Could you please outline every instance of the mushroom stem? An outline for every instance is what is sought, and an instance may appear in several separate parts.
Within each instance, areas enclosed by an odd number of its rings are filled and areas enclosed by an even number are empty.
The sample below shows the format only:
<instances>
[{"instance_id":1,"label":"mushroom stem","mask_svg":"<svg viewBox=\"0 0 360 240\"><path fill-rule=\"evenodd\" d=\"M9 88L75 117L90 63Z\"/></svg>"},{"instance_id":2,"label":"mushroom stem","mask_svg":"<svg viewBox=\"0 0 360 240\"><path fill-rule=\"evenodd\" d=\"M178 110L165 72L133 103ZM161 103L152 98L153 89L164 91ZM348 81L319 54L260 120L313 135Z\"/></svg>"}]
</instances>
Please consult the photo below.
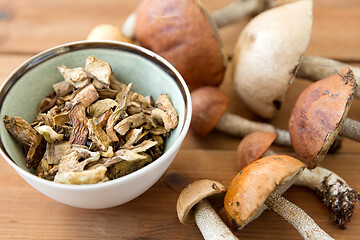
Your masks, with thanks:
<instances>
[{"instance_id":1,"label":"mushroom stem","mask_svg":"<svg viewBox=\"0 0 360 240\"><path fill-rule=\"evenodd\" d=\"M332 172L326 169L321 167L316 168L311 170L306 169L300 174L296 180L295 185L298 185L308 187L314 189L322 199L325 205L329 207L333 214L332 221L338 224L340 228L344 229L347 222L349 222L353 213L353 209L356 202L360 200L360 194L349 186L348 186L344 179Z\"/></svg>"},{"instance_id":2,"label":"mushroom stem","mask_svg":"<svg viewBox=\"0 0 360 240\"><path fill-rule=\"evenodd\" d=\"M333 172L327 169L321 167L317 167L311 170L305 168L297 177L294 183L294 185L302 186L310 188L316 191L316 192L321 198L324 204L329 207L333 215L331 220L338 225L341 229L345 229L345 225L349 222L352 216L355 203L359 201L360 197L359 193L348 185L345 180ZM268 149L263 156L269 156L278 155L272 149Z\"/></svg>"},{"instance_id":3,"label":"mushroom stem","mask_svg":"<svg viewBox=\"0 0 360 240\"><path fill-rule=\"evenodd\" d=\"M323 57L309 55L303 57L299 67L296 75L297 77L315 81L326 78L332 75L337 71L340 71L348 66L348 64L342 62L327 58ZM354 77L358 85L360 86L360 68L350 66L350 67L354 74ZM360 92L357 92L356 97L359 98L360 96Z\"/></svg>"},{"instance_id":4,"label":"mushroom stem","mask_svg":"<svg viewBox=\"0 0 360 240\"><path fill-rule=\"evenodd\" d=\"M219 29L220 28L226 26L241 19L242 19L251 14L255 14L260 12L265 8L266 2L267 1L261 0L238 0L233 3L230 4L225 7L215 11L210 14L211 17Z\"/></svg>"},{"instance_id":5,"label":"mushroom stem","mask_svg":"<svg viewBox=\"0 0 360 240\"><path fill-rule=\"evenodd\" d=\"M359 142L360 142L360 122L347 118L346 118L341 128L339 135L353 140Z\"/></svg>"},{"instance_id":6,"label":"mushroom stem","mask_svg":"<svg viewBox=\"0 0 360 240\"><path fill-rule=\"evenodd\" d=\"M277 129L270 124L259 122L251 121L241 117L237 115L226 112L222 117L216 127L216 129L231 135L239 137L244 137L249 134L258 131L264 131L276 133L278 135L274 143L285 146L291 146L291 142L289 132L285 130Z\"/></svg>"},{"instance_id":7,"label":"mushroom stem","mask_svg":"<svg viewBox=\"0 0 360 240\"><path fill-rule=\"evenodd\" d=\"M322 240L333 239L316 224L314 220L301 209L299 207L287 200L278 193L274 191L268 197L265 201L265 205L266 205L275 212L281 216L292 225L297 229L300 234L304 239L315 240Z\"/></svg>"},{"instance_id":8,"label":"mushroom stem","mask_svg":"<svg viewBox=\"0 0 360 240\"><path fill-rule=\"evenodd\" d=\"M238 239L224 223L210 204L206 199L199 201L195 207L195 221L205 240L218 240L223 239L236 240Z\"/></svg>"}]
</instances>

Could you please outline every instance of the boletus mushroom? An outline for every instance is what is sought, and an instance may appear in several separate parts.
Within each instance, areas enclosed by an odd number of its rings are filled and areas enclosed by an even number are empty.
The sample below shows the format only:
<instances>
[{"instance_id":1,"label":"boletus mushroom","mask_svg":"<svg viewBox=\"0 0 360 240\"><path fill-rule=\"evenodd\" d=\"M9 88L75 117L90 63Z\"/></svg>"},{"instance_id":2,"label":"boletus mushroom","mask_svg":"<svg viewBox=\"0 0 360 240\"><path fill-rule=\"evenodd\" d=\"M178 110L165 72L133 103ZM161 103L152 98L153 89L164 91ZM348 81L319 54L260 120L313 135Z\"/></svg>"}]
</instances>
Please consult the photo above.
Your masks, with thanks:
<instances>
[{"instance_id":1,"label":"boletus mushroom","mask_svg":"<svg viewBox=\"0 0 360 240\"><path fill-rule=\"evenodd\" d=\"M352 216L355 203L359 201L359 193L348 185L345 180L333 172L323 167L317 167L311 170L306 168L296 177L294 185L304 186L313 189L319 196L327 207L329 207L332 213L332 221L338 225L341 229L345 229L345 224L349 222ZM268 132L255 132L246 136L239 144L237 150L237 162L240 170L252 162L264 156L276 155L276 153L269 148L276 138L276 134Z\"/></svg>"},{"instance_id":2,"label":"boletus mushroom","mask_svg":"<svg viewBox=\"0 0 360 240\"><path fill-rule=\"evenodd\" d=\"M221 239L228 240L236 240L238 239L231 231L216 213L210 202L216 207L223 206L223 200L226 189L223 185L215 181L206 179L194 182L185 187L180 194L177 203L177 212L179 220L183 224L194 224L196 223L205 240L217 240Z\"/></svg>"},{"instance_id":3,"label":"boletus mushroom","mask_svg":"<svg viewBox=\"0 0 360 240\"><path fill-rule=\"evenodd\" d=\"M297 175L302 171L305 166L302 162L289 156L279 155L262 158L251 163L241 170L231 182L224 199L224 205L227 217L234 227L240 230L250 222L259 217L264 210L268 207L278 214L295 227L304 239L333 239L316 224L312 218L301 209L280 195L295 181Z\"/></svg>"},{"instance_id":4,"label":"boletus mushroom","mask_svg":"<svg viewBox=\"0 0 360 240\"><path fill-rule=\"evenodd\" d=\"M347 66L346 64L325 58L313 56L303 56L308 45L311 34L312 22L312 12L313 4L312 0L299 0L264 11L252 19L244 29L238 39L234 53L234 61L232 71L232 75L234 87L239 96L250 109L261 117L269 119L274 118L281 107L287 92L293 81L296 77L308 79L313 81L322 79L333 74L335 68L339 71ZM356 79L360 80L360 70L356 69Z\"/></svg>"},{"instance_id":5,"label":"boletus mushroom","mask_svg":"<svg viewBox=\"0 0 360 240\"><path fill-rule=\"evenodd\" d=\"M319 165L325 156L329 148L338 135L349 138L356 141L360 141L360 126L359 122L346 118L352 102L353 97L357 90L357 85L352 72L348 67L341 72L329 77L316 82L310 85L301 93L296 102L289 119L289 131L293 148L301 160L306 164L308 168L312 169Z\"/></svg>"},{"instance_id":6,"label":"boletus mushroom","mask_svg":"<svg viewBox=\"0 0 360 240\"><path fill-rule=\"evenodd\" d=\"M243 30L237 42L234 54L234 59L232 71L233 81L234 87L237 93L243 101L250 109L261 117L271 119L276 115L282 104L289 86L295 78L296 72L302 56L306 49L310 38L312 23L312 1L308 0L301 0L264 11L252 19Z\"/></svg>"}]
</instances>

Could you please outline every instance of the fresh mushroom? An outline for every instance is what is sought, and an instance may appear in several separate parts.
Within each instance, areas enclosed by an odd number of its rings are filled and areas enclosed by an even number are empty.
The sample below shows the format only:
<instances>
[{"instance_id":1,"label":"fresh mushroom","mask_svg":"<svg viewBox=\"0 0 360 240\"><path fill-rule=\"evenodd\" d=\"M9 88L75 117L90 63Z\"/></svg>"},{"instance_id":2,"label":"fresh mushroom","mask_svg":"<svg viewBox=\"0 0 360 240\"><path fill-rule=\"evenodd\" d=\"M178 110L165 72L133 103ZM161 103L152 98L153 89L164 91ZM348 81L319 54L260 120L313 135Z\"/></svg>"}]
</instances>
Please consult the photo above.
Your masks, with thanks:
<instances>
[{"instance_id":1,"label":"fresh mushroom","mask_svg":"<svg viewBox=\"0 0 360 240\"><path fill-rule=\"evenodd\" d=\"M283 101L289 86L295 78L298 66L309 42L312 24L312 1L308 0L302 0L270 9L261 13L251 20L243 30L237 42L234 54L233 72L232 72L234 88L245 104L253 111L260 116L266 118L273 118L281 107Z\"/></svg>"},{"instance_id":2,"label":"fresh mushroom","mask_svg":"<svg viewBox=\"0 0 360 240\"><path fill-rule=\"evenodd\" d=\"M228 105L228 96L219 89L214 87L206 86L196 90L191 93L193 113L191 125L191 130L199 137L205 137L215 128L228 134L240 137L244 137L250 133L257 131L265 131L277 133L276 144L282 145L291 146L290 137L288 131L276 128L270 124L259 122L250 121L234 114L226 112Z\"/></svg>"},{"instance_id":3,"label":"fresh mushroom","mask_svg":"<svg viewBox=\"0 0 360 240\"><path fill-rule=\"evenodd\" d=\"M135 38L140 45L157 53L166 59L181 73L191 90L204 85L212 85L217 86L222 82L227 64L227 58L215 25L206 12L200 1L190 0L169 0L165 1L161 0L145 0L140 3L136 10L135 33Z\"/></svg>"},{"instance_id":4,"label":"fresh mushroom","mask_svg":"<svg viewBox=\"0 0 360 240\"><path fill-rule=\"evenodd\" d=\"M190 184L186 187L183 190L180 194L177 203L177 212L179 220L183 224L194 224L196 223L205 240L220 240L218 239L234 240L238 239L225 224L217 214L210 202L214 202L214 206L222 206L223 197L226 190L224 186L216 181L208 180L200 180Z\"/></svg>"},{"instance_id":5,"label":"fresh mushroom","mask_svg":"<svg viewBox=\"0 0 360 240\"><path fill-rule=\"evenodd\" d=\"M314 169L310 170L306 168L299 174L294 183L294 185L304 186L313 189L320 196L325 205L329 207L333 215L332 219L340 228L344 229L347 222L349 222L352 216L355 203L359 201L359 193L348 185L345 180L330 170L321 167L317 167ZM248 135L239 143L237 150L237 162L240 170L252 162L264 156L277 155L270 148L276 137L276 133L264 132L255 132Z\"/></svg>"},{"instance_id":6,"label":"fresh mushroom","mask_svg":"<svg viewBox=\"0 0 360 240\"><path fill-rule=\"evenodd\" d=\"M360 123L356 121L346 118L354 95L357 89L357 85L352 72L348 67L342 71L332 76L314 83L307 87L299 96L292 111L289 121L289 131L293 148L303 162L307 164L308 168L312 169L319 165L323 159L332 143L338 135L349 138L356 141L360 141Z\"/></svg>"},{"instance_id":7,"label":"fresh mushroom","mask_svg":"<svg viewBox=\"0 0 360 240\"><path fill-rule=\"evenodd\" d=\"M305 166L302 162L289 156L281 155L275 156L269 156L255 161L243 168L241 172L237 174L230 184L225 196L224 205L227 216L229 220L236 229L240 229L261 215L262 212L268 207L278 214L295 227L304 239L333 239L318 226L311 217L298 207L280 195L288 189L295 180L297 175L302 171Z\"/></svg>"},{"instance_id":8,"label":"fresh mushroom","mask_svg":"<svg viewBox=\"0 0 360 240\"><path fill-rule=\"evenodd\" d=\"M132 43L131 39L128 38L122 34L121 30L117 27L113 25L107 24L102 24L93 28L87 37L87 40L109 40L120 41L125 42Z\"/></svg>"},{"instance_id":9,"label":"fresh mushroom","mask_svg":"<svg viewBox=\"0 0 360 240\"><path fill-rule=\"evenodd\" d=\"M280 109L289 88L296 77L312 80L319 80L333 74L335 68L339 71L347 65L330 59L312 56L303 56L308 45L311 33L312 23L312 10L313 4L312 0L299 0L299 1L279 6L268 10L258 15L249 22L242 32L237 42L234 54L234 61L232 71L233 82L235 90L243 101L250 109L261 117L270 119L275 117L277 113ZM355 77L360 81L360 70L356 69Z\"/></svg>"}]
</instances>

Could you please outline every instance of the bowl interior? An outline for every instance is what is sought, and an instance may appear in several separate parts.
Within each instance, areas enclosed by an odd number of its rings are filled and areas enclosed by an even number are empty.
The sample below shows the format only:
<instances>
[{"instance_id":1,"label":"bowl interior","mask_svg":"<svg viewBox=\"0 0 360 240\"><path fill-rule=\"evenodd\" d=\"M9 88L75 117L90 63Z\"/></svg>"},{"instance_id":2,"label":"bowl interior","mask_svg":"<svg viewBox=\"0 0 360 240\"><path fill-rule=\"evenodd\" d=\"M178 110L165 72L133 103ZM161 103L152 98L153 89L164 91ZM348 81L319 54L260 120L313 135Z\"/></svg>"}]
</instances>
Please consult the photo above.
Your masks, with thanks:
<instances>
[{"instance_id":1,"label":"bowl interior","mask_svg":"<svg viewBox=\"0 0 360 240\"><path fill-rule=\"evenodd\" d=\"M6 94L2 100L1 113L0 130L2 147L12 160L21 168L29 172L35 173L26 167L25 162L25 155L22 146L6 129L2 119L5 115L16 116L20 116L30 123L36 118L40 101L53 90L52 85L64 79L57 69L58 66L64 65L70 68L77 67L85 67L85 62L87 57L93 55L97 58L109 63L115 76L120 82L127 83L133 83L132 90L143 95L151 94L155 101L161 93L167 93L179 115L179 126L171 132L171 136L166 140L165 151L171 148L181 132L185 121L187 108L184 90L179 82L176 75L154 56L148 53L144 53L134 46L123 45L117 48L97 44L96 47L84 49L74 49L70 51L65 51L60 54L41 54L33 59L27 66L26 70L20 68L8 81L3 88L2 94Z\"/></svg>"}]
</instances>

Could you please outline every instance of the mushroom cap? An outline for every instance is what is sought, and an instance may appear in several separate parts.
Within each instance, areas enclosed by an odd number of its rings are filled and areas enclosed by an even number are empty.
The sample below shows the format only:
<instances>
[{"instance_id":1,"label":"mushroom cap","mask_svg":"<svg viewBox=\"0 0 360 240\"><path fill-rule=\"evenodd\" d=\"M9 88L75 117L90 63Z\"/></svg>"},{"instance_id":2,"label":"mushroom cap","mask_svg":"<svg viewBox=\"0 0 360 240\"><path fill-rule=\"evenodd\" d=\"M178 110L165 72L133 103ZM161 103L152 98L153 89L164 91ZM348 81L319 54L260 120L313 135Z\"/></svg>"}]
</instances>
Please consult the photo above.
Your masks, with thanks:
<instances>
[{"instance_id":1,"label":"mushroom cap","mask_svg":"<svg viewBox=\"0 0 360 240\"><path fill-rule=\"evenodd\" d=\"M278 155L274 156L269 156L255 161L248 165L238 174L235 177L230 184L225 196L224 203L226 214L229 220L235 228L240 229L248 223L260 215L264 209L264 202L271 193L276 189L282 186L290 187L289 183L305 166L302 162L292 157L284 155ZM279 190L281 194L283 192L288 188Z\"/></svg>"},{"instance_id":2,"label":"mushroom cap","mask_svg":"<svg viewBox=\"0 0 360 240\"><path fill-rule=\"evenodd\" d=\"M348 67L339 73L316 82L307 87L298 98L290 116L289 123L289 132L293 148L303 162L311 169L316 167L324 157L338 134L349 110L354 94L356 93L357 85L352 72Z\"/></svg>"},{"instance_id":3,"label":"mushroom cap","mask_svg":"<svg viewBox=\"0 0 360 240\"><path fill-rule=\"evenodd\" d=\"M225 73L226 63L226 57L215 25L211 20L199 0L144 0L136 9L137 18L135 28L135 36L140 45L145 47L157 53L166 59L181 73L191 90L207 85L218 86L221 82Z\"/></svg>"},{"instance_id":4,"label":"mushroom cap","mask_svg":"<svg viewBox=\"0 0 360 240\"><path fill-rule=\"evenodd\" d=\"M261 158L275 140L277 136L275 133L260 131L258 131L250 134L243 138L241 142L239 144L237 150L237 162L240 170L242 169L249 164L254 161Z\"/></svg>"},{"instance_id":5,"label":"mushroom cap","mask_svg":"<svg viewBox=\"0 0 360 240\"><path fill-rule=\"evenodd\" d=\"M122 34L121 30L117 27L113 25L107 24L101 24L103 25L99 25L92 29L87 38L87 40L110 40L126 42L131 43L133 42L128 38Z\"/></svg>"},{"instance_id":6,"label":"mushroom cap","mask_svg":"<svg viewBox=\"0 0 360 240\"><path fill-rule=\"evenodd\" d=\"M219 122L226 111L229 103L227 95L219 89L215 87L206 86L201 88L197 89L191 93L192 105L193 112L191 124L191 130L195 133L197 137L201 138L207 136L216 126Z\"/></svg>"},{"instance_id":7,"label":"mushroom cap","mask_svg":"<svg viewBox=\"0 0 360 240\"><path fill-rule=\"evenodd\" d=\"M223 185L218 182L211 180L203 179L205 180L200 180L192 183L187 186L183 190L180 194L177 203L177 212L179 220L183 224L195 224L195 215L194 217L195 212L193 208L197 203L206 198L211 202L214 203L215 207L223 206L223 199L226 189Z\"/></svg>"},{"instance_id":8,"label":"mushroom cap","mask_svg":"<svg viewBox=\"0 0 360 240\"><path fill-rule=\"evenodd\" d=\"M234 53L234 62L232 70L233 81L235 89L240 97L250 109L260 116L269 119L275 117L284 99L288 89L295 77L302 56L306 49L311 35L312 19L312 1L308 0L303 0L277 7L266 11L258 15L249 22L242 32L238 40Z\"/></svg>"}]
</instances>

